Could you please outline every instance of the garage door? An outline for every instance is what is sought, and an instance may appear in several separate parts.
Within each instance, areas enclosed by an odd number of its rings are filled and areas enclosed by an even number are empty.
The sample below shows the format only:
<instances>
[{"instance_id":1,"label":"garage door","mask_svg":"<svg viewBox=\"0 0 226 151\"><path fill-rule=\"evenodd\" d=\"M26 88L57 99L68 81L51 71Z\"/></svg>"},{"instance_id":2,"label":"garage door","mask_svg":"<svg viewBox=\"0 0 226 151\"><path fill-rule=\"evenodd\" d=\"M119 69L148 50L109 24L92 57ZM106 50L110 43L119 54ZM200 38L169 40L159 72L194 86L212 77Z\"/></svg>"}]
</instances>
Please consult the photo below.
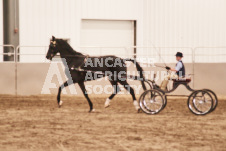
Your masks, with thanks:
<instances>
[{"instance_id":1,"label":"garage door","mask_svg":"<svg viewBox=\"0 0 226 151\"><path fill-rule=\"evenodd\" d=\"M81 46L95 46L91 48L81 48L82 52L94 55L115 55L123 57L128 57L133 55L133 50L131 49L128 50L124 48L127 47L134 46L134 21L130 21L126 20L127 21L103 20L82 20L81 31ZM108 48L110 47L125 47L123 48ZM97 46L104 47L106 48L96 48Z\"/></svg>"}]
</instances>

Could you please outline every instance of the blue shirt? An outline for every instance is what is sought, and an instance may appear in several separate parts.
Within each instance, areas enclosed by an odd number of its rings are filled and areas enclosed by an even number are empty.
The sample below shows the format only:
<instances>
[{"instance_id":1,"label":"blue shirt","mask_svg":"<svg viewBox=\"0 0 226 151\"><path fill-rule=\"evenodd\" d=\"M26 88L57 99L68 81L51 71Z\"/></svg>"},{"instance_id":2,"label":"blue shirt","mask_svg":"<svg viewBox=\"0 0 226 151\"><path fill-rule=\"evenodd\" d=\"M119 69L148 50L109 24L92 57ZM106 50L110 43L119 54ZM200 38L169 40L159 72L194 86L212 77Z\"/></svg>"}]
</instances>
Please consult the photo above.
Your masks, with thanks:
<instances>
[{"instance_id":1,"label":"blue shirt","mask_svg":"<svg viewBox=\"0 0 226 151\"><path fill-rule=\"evenodd\" d=\"M176 65L175 70L178 71L183 67L182 62L178 61Z\"/></svg>"}]
</instances>

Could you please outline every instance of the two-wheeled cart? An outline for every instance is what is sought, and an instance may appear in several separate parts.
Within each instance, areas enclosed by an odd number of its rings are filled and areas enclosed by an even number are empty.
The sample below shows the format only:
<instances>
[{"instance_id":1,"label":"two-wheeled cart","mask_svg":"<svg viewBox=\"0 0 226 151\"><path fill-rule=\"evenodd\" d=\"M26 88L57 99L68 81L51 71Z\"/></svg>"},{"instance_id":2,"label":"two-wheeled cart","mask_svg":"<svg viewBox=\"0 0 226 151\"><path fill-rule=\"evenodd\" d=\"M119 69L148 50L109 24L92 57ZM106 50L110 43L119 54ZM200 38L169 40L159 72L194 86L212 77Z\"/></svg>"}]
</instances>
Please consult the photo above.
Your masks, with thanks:
<instances>
[{"instance_id":1,"label":"two-wheeled cart","mask_svg":"<svg viewBox=\"0 0 226 151\"><path fill-rule=\"evenodd\" d=\"M191 79L192 78L189 77L185 78L173 79L173 88L170 90L165 91L161 90L159 86L156 84L155 80L146 80L146 82L152 87L144 92L143 92L139 99L139 104L143 112L147 114L156 114L158 113L166 107L167 101L167 97L174 96L179 96L179 97L183 96L188 97L187 104L187 105L191 112L197 115L205 115L215 110L216 107L218 103L218 100L216 94L211 90L207 89L195 90L190 87L189 84L191 81ZM177 89L179 85L183 85L192 93L189 95L170 95L170 93Z\"/></svg>"}]
</instances>

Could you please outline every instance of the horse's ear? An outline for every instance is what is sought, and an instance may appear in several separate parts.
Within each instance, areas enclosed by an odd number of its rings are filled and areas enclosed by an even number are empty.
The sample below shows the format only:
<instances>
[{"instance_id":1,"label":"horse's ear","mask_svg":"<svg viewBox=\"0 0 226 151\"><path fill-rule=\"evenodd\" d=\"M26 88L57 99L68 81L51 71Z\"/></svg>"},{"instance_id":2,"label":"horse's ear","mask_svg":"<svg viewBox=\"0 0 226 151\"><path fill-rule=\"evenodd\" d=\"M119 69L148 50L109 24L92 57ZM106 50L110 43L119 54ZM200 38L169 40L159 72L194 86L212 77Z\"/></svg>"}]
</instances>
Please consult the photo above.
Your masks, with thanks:
<instances>
[{"instance_id":1,"label":"horse's ear","mask_svg":"<svg viewBox=\"0 0 226 151\"><path fill-rule=\"evenodd\" d=\"M52 41L55 41L55 37L53 35L52 37Z\"/></svg>"}]
</instances>

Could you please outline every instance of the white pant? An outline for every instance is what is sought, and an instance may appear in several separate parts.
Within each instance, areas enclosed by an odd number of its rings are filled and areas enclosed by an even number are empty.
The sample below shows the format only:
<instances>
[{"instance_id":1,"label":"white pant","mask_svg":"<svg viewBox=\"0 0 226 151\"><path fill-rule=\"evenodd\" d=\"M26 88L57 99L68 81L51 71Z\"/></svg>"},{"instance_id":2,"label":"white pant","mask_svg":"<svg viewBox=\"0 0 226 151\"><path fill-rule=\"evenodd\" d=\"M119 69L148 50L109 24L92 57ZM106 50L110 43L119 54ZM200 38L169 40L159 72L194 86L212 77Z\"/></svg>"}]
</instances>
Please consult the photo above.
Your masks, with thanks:
<instances>
[{"instance_id":1,"label":"white pant","mask_svg":"<svg viewBox=\"0 0 226 151\"><path fill-rule=\"evenodd\" d=\"M178 75L176 74L169 74L165 76L164 79L161 84L160 87L162 90L166 91L167 89L166 90L169 80L174 79L178 79Z\"/></svg>"}]
</instances>

